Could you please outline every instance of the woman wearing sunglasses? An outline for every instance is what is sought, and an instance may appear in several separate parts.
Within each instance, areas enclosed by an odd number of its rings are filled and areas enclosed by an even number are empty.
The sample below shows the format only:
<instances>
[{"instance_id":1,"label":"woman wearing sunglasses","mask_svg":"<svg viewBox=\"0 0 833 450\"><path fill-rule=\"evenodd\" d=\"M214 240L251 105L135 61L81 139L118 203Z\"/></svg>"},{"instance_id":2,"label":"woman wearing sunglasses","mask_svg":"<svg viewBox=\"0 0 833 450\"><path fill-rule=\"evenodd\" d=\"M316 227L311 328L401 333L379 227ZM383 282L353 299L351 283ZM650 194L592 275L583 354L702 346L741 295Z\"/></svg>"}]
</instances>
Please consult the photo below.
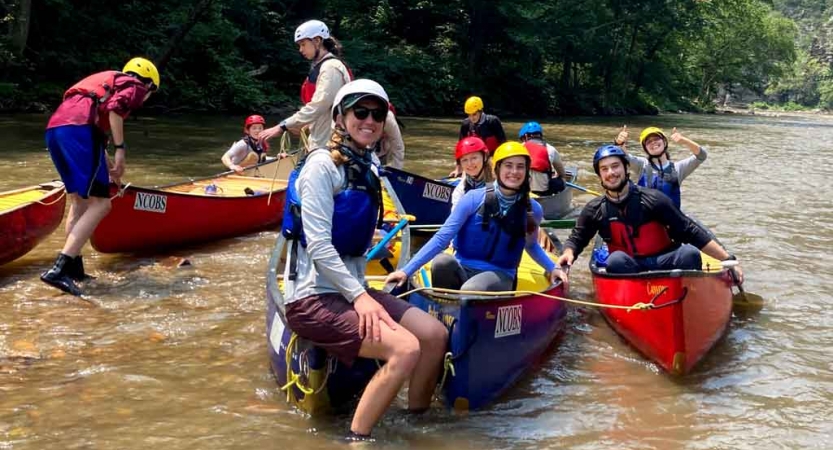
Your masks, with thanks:
<instances>
[{"instance_id":1,"label":"woman wearing sunglasses","mask_svg":"<svg viewBox=\"0 0 833 450\"><path fill-rule=\"evenodd\" d=\"M387 361L366 386L352 420L349 439L358 440L368 439L372 429L396 396L402 385L409 379L409 411L420 412L428 409L437 380L448 336L444 325L426 313L389 294L366 287L364 254L370 247L378 219L381 184L376 172L372 150L382 136L384 123L388 113L388 96L380 85L370 80L356 80L342 87L335 97L331 118L334 122L334 130L326 147L313 150L304 161L293 186L291 178L287 201L290 211L297 212L291 228L304 230L291 238L301 245L292 244L296 249L294 290L286 295L286 318L290 329L324 349L348 367L359 357Z\"/></svg>"},{"instance_id":2,"label":"woman wearing sunglasses","mask_svg":"<svg viewBox=\"0 0 833 450\"><path fill-rule=\"evenodd\" d=\"M273 127L264 130L260 135L260 140L268 140L290 130L294 133L299 133L302 128L309 127L309 150L326 146L331 134L331 118L329 114L336 94L340 88L353 79L351 72L342 59L342 45L331 36L328 28L322 21L310 20L300 25L295 31L294 40L302 56L312 62L310 71L301 88L301 100L304 105L298 112Z\"/></svg>"}]
</instances>

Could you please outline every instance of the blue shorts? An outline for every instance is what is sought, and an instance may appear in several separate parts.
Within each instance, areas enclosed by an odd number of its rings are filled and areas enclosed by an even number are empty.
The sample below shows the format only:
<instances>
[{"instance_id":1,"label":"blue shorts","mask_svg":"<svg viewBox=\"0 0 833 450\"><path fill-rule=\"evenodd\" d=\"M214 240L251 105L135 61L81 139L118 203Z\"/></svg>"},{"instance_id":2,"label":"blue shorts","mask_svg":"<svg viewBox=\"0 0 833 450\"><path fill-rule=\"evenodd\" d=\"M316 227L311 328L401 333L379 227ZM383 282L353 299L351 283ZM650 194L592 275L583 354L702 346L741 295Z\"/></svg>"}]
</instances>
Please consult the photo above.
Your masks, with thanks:
<instances>
[{"instance_id":1,"label":"blue shorts","mask_svg":"<svg viewBox=\"0 0 833 450\"><path fill-rule=\"evenodd\" d=\"M66 125L48 129L46 133L46 143L50 156L66 188L67 193L77 193L81 198L98 197L105 198L109 197L109 175L106 158L104 135L92 125Z\"/></svg>"}]
</instances>

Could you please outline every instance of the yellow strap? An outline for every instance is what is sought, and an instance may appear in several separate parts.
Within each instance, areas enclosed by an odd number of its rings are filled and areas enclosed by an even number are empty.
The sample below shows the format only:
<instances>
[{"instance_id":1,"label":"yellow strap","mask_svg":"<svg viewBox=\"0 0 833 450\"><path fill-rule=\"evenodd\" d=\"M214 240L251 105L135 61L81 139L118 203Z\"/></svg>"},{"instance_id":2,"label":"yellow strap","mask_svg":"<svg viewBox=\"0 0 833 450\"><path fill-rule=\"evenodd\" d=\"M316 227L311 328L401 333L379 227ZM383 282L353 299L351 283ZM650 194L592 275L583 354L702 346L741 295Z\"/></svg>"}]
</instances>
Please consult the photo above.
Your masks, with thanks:
<instances>
[{"instance_id":1,"label":"yellow strap","mask_svg":"<svg viewBox=\"0 0 833 450\"><path fill-rule=\"evenodd\" d=\"M623 309L629 312L632 310L647 310L654 309L656 306L650 303L639 302L630 306L616 305L607 305L594 302L587 302L556 296L539 292L523 290L515 291L499 291L495 292L483 291L469 291L432 287L420 287L415 289L411 290L397 296L399 298L403 298L412 293L423 291L430 291L442 293L485 296L514 296L519 294L524 295L534 295L555 300L584 306L613 309Z\"/></svg>"}]
</instances>

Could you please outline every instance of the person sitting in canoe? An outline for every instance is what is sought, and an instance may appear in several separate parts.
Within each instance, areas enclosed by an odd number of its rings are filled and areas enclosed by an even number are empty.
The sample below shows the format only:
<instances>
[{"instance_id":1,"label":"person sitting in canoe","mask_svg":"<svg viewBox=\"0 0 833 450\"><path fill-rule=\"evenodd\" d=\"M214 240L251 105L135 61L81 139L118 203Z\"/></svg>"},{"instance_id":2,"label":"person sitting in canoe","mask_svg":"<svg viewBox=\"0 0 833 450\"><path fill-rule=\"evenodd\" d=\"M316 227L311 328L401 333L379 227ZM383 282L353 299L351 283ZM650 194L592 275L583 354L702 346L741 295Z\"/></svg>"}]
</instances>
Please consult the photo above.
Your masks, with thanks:
<instances>
[{"instance_id":1,"label":"person sitting in canoe","mask_svg":"<svg viewBox=\"0 0 833 450\"><path fill-rule=\"evenodd\" d=\"M312 62L309 74L302 84L300 96L304 106L293 115L273 127L265 129L260 136L260 140L269 140L289 130L297 134L304 128L309 128L309 150L326 147L330 138L332 121L329 115L335 95L340 88L353 79L353 74L342 59L342 45L331 35L327 25L318 20L310 20L300 25L295 31L294 41L303 57Z\"/></svg>"},{"instance_id":2,"label":"person sitting in canoe","mask_svg":"<svg viewBox=\"0 0 833 450\"><path fill-rule=\"evenodd\" d=\"M661 129L654 127L647 127L640 134L640 143L648 158L628 154L629 163L636 169L635 175L638 185L659 190L669 196L677 207L681 209L681 183L706 160L708 154L705 148L678 132L676 126L672 131L671 140L688 148L692 155L684 159L672 163L668 150L668 140ZM615 140L615 144L627 151L626 147L629 134L625 125Z\"/></svg>"},{"instance_id":3,"label":"person sitting in canoe","mask_svg":"<svg viewBox=\"0 0 833 450\"><path fill-rule=\"evenodd\" d=\"M430 315L387 293L367 288L365 278L366 252L370 247L380 213L381 187L372 156L372 149L381 137L385 118L388 112L388 97L384 89L374 81L363 79L346 84L335 96L332 113L335 128L328 146L313 150L304 161L288 194L283 230L293 241L296 262L294 290L287 295L285 316L289 327L298 335L313 342L349 366L359 357L386 361L364 390L351 424L351 439L368 439L372 429L392 402L405 381L409 380L409 411L420 412L429 409L446 348L448 336L445 326ZM293 237L293 230L301 230L302 237Z\"/></svg>"},{"instance_id":4,"label":"person sitting in canoe","mask_svg":"<svg viewBox=\"0 0 833 450\"><path fill-rule=\"evenodd\" d=\"M652 270L700 270L702 265L700 251L720 261L736 259L711 238L709 231L683 214L666 195L657 190L637 186L628 179L629 158L619 146L607 145L597 149L592 163L606 194L589 201L582 211L559 259L557 264L569 266L594 237L598 233L606 243L610 253L606 261L607 273L634 273ZM735 266L739 285L744 281L740 266Z\"/></svg>"},{"instance_id":5,"label":"person sitting in canoe","mask_svg":"<svg viewBox=\"0 0 833 450\"><path fill-rule=\"evenodd\" d=\"M525 124L519 131L519 139L529 151L532 159L530 186L533 193L540 196L554 195L564 190L566 186L565 182L566 172L558 152L555 147L544 141L542 128L539 123L533 121ZM553 174L558 175L553 178Z\"/></svg>"},{"instance_id":6,"label":"person sitting in canoe","mask_svg":"<svg viewBox=\"0 0 833 450\"><path fill-rule=\"evenodd\" d=\"M455 149L455 159L458 165L461 166L464 172L459 182L452 193L452 208L454 208L465 193L473 189L477 189L482 188L489 184L493 183L494 178L489 159L489 151L485 143L479 137L466 137L458 142Z\"/></svg>"},{"instance_id":7,"label":"person sitting in canoe","mask_svg":"<svg viewBox=\"0 0 833 450\"><path fill-rule=\"evenodd\" d=\"M125 152L124 119L133 111L139 109L160 86L159 72L152 62L143 58L132 58L120 71L104 71L86 77L68 89L64 94L63 101L49 119L46 134L46 144L51 158L65 186L71 204L66 223L67 240L52 267L40 277L42 281L65 292L78 296L83 293L75 282L87 279L80 252L98 225L111 209L109 180L119 184L125 170ZM106 150L109 139L115 150L114 162L110 160Z\"/></svg>"},{"instance_id":8,"label":"person sitting in canoe","mask_svg":"<svg viewBox=\"0 0 833 450\"><path fill-rule=\"evenodd\" d=\"M233 144L226 153L222 156L221 160L227 168L241 174L246 168L257 164L266 160L269 145L267 141L262 141L258 140L260 133L264 130L265 120L261 115L251 115L245 120L243 129L244 133L243 138Z\"/></svg>"},{"instance_id":9,"label":"person sitting in canoe","mask_svg":"<svg viewBox=\"0 0 833 450\"><path fill-rule=\"evenodd\" d=\"M499 146L492 159L497 180L484 188L471 190L464 195L440 229L403 269L389 274L385 282L395 282L401 285L414 273L433 258L431 271L433 286L464 291L509 291L514 288L517 269L525 249L542 268L552 281L560 271L537 242L538 226L544 215L539 203L529 198L529 178L530 156L528 150L520 143L511 141ZM443 252L453 240L456 251L454 256Z\"/></svg>"},{"instance_id":10,"label":"person sitting in canoe","mask_svg":"<svg viewBox=\"0 0 833 450\"><path fill-rule=\"evenodd\" d=\"M467 116L462 123L459 134L459 140L469 137L477 137L483 140L489 150L490 155L494 153L497 147L507 141L505 133L500 120L497 116L483 113L484 104L481 98L476 96L472 96L465 101L464 110ZM458 177L463 173L459 163L449 176L452 177Z\"/></svg>"}]
</instances>

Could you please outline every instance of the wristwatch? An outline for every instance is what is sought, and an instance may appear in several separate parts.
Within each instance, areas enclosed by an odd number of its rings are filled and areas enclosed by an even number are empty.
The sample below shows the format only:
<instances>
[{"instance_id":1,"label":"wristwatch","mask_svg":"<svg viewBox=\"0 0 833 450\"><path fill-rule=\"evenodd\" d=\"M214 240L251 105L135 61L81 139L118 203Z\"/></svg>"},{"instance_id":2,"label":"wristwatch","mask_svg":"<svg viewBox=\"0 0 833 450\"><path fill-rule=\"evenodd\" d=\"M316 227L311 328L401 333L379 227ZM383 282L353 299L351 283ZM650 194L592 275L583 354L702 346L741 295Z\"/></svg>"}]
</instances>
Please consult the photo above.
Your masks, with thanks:
<instances>
[{"instance_id":1,"label":"wristwatch","mask_svg":"<svg viewBox=\"0 0 833 450\"><path fill-rule=\"evenodd\" d=\"M729 253L727 258L726 258L722 261L727 261L732 260L737 261L737 257L734 254L730 253Z\"/></svg>"},{"instance_id":2,"label":"wristwatch","mask_svg":"<svg viewBox=\"0 0 833 450\"><path fill-rule=\"evenodd\" d=\"M121 144L115 144L112 146L116 149L126 149L126 143L122 142Z\"/></svg>"}]
</instances>

